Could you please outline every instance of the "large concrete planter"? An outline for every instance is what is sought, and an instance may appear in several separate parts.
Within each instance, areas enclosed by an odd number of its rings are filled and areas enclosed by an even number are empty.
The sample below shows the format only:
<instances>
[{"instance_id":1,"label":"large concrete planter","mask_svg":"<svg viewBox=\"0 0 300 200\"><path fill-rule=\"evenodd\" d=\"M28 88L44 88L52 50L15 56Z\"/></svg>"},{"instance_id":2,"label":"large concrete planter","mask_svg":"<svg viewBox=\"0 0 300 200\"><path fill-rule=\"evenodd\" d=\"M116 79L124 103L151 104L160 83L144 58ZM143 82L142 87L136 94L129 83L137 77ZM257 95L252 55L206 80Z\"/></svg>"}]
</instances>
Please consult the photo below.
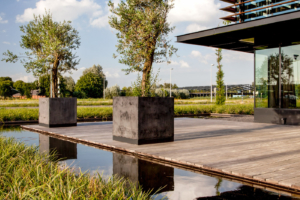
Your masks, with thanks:
<instances>
[{"instance_id":1,"label":"large concrete planter","mask_svg":"<svg viewBox=\"0 0 300 200\"><path fill-rule=\"evenodd\" d=\"M77 124L77 98L40 98L39 101L39 125L49 127L59 127L72 126L76 126Z\"/></svg>"},{"instance_id":2,"label":"large concrete planter","mask_svg":"<svg viewBox=\"0 0 300 200\"><path fill-rule=\"evenodd\" d=\"M165 142L169 142L174 141L174 98L144 97L115 97L113 101L113 140L134 144L144 144Z\"/></svg>"}]
</instances>

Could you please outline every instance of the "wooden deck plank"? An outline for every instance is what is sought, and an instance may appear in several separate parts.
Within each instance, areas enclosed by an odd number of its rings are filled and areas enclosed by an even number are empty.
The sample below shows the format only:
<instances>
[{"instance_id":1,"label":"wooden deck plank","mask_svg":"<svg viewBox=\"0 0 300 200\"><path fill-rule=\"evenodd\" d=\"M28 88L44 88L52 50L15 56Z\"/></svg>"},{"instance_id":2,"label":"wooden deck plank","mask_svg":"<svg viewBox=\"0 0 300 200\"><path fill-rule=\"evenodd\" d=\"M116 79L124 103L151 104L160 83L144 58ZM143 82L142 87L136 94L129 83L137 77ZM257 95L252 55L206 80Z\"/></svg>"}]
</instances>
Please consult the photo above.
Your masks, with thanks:
<instances>
[{"instance_id":1,"label":"wooden deck plank","mask_svg":"<svg viewBox=\"0 0 300 200\"><path fill-rule=\"evenodd\" d=\"M296 170L300 167L300 131L299 126L285 126L270 124L239 122L220 120L177 118L175 121L175 142L143 145L133 145L112 140L112 122L98 122L80 123L75 127L51 128L41 127L37 125L28 125L26 127L58 134L65 137L71 137L92 143L98 143L124 149L130 152L136 152L143 155L147 154L180 163L191 164L200 168L204 166L228 173L243 177L251 177L256 180L261 180L270 183L295 188L299 187L300 192L300 171Z\"/></svg>"}]
</instances>

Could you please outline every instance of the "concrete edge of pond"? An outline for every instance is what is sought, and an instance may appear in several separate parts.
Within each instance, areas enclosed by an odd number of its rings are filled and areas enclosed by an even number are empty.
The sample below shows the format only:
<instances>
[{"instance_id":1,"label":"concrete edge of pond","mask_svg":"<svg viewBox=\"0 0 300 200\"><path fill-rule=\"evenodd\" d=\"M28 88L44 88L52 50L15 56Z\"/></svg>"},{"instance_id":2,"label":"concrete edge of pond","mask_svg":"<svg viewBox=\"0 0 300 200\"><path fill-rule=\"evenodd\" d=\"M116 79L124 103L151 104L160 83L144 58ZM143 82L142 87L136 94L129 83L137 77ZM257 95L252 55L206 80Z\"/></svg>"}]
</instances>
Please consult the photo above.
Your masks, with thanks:
<instances>
[{"instance_id":1,"label":"concrete edge of pond","mask_svg":"<svg viewBox=\"0 0 300 200\"><path fill-rule=\"evenodd\" d=\"M123 148L102 143L99 143L81 139L78 138L41 130L21 125L23 129L56 137L60 139L82 144L89 146L95 147L110 151L138 157L139 158L160 164L163 164L175 167L194 172L198 172L210 176L214 176L221 177L228 180L259 188L285 195L292 196L300 198L300 187L295 185L288 186L286 185L267 180L259 179L247 175L219 169L211 167L173 159L166 157L158 156L137 151Z\"/></svg>"}]
</instances>

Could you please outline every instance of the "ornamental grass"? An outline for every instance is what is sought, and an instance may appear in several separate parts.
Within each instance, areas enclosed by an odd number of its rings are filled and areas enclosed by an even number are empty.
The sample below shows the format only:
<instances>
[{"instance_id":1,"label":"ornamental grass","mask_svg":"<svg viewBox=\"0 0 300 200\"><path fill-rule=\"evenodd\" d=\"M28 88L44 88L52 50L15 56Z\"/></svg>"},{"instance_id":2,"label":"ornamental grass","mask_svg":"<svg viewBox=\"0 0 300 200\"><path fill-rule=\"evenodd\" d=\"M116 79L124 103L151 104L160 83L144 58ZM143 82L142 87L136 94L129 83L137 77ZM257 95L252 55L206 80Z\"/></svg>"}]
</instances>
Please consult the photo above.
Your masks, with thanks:
<instances>
[{"instance_id":1,"label":"ornamental grass","mask_svg":"<svg viewBox=\"0 0 300 200\"><path fill-rule=\"evenodd\" d=\"M62 168L56 160L55 162L55 155L39 154L38 147L32 146L27 146L23 143L16 142L14 139L0 136L0 199L49 199L53 200L60 199L72 199L76 200L87 199L96 199L111 200L115 199L130 200L138 200L151 199L150 192L143 192L140 186L138 187L126 180L115 177L104 179L99 173L93 176L88 173L84 173L80 171L69 168Z\"/></svg>"},{"instance_id":2,"label":"ornamental grass","mask_svg":"<svg viewBox=\"0 0 300 200\"><path fill-rule=\"evenodd\" d=\"M253 104L242 104L238 105L225 105L221 106L213 105L191 105L183 106L175 105L174 112L175 116L194 115L215 113L226 114L242 114L253 115L254 113ZM0 108L0 122L11 121L21 121L38 120L39 113L38 108L20 108L12 109ZM111 119L113 115L113 107L77 107L77 117L80 119L89 119L93 118L102 119Z\"/></svg>"}]
</instances>

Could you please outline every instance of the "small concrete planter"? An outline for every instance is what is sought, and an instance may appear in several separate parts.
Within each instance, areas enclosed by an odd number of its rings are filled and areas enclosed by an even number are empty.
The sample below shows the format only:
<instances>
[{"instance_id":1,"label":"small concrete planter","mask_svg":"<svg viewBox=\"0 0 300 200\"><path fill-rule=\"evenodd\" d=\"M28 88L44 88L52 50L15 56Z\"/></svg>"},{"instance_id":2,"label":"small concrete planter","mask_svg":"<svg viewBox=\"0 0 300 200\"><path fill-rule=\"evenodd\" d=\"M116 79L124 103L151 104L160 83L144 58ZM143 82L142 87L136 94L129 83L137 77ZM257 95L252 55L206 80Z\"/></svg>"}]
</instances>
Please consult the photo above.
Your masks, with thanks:
<instances>
[{"instance_id":1,"label":"small concrete planter","mask_svg":"<svg viewBox=\"0 0 300 200\"><path fill-rule=\"evenodd\" d=\"M165 142L170 142L174 141L174 98L146 97L115 97L113 101L113 140L134 144L145 144Z\"/></svg>"},{"instance_id":2,"label":"small concrete planter","mask_svg":"<svg viewBox=\"0 0 300 200\"><path fill-rule=\"evenodd\" d=\"M39 125L49 127L58 127L73 126L77 126L77 98L40 98L39 101Z\"/></svg>"}]
</instances>

